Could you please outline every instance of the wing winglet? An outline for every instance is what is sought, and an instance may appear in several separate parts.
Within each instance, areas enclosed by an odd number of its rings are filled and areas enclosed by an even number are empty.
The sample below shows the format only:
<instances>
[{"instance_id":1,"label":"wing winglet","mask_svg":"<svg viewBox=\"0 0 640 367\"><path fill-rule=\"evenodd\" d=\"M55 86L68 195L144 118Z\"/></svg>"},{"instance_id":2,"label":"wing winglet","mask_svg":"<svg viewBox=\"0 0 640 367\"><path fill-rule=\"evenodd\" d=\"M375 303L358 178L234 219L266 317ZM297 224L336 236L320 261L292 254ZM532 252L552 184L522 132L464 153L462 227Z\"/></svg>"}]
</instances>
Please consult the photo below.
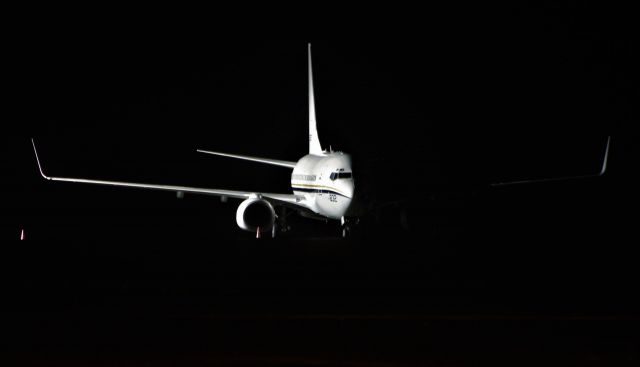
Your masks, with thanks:
<instances>
[{"instance_id":1,"label":"wing winglet","mask_svg":"<svg viewBox=\"0 0 640 367\"><path fill-rule=\"evenodd\" d=\"M602 167L600 172L598 175L598 176L602 176L606 172L608 160L609 151L611 136L608 136L608 137L605 150Z\"/></svg>"},{"instance_id":2,"label":"wing winglet","mask_svg":"<svg viewBox=\"0 0 640 367\"><path fill-rule=\"evenodd\" d=\"M42 168L37 151L34 140L32 137L31 140L33 147L37 163L40 173L42 177L48 180L51 180L51 178L45 175Z\"/></svg>"},{"instance_id":3,"label":"wing winglet","mask_svg":"<svg viewBox=\"0 0 640 367\"><path fill-rule=\"evenodd\" d=\"M536 183L542 182L559 181L593 178L596 177L600 177L604 175L607 168L609 152L611 136L608 136L605 151L601 168L599 172L587 175L574 176L558 177L538 179L503 182L491 183L490 186L503 186L519 184Z\"/></svg>"}]
</instances>

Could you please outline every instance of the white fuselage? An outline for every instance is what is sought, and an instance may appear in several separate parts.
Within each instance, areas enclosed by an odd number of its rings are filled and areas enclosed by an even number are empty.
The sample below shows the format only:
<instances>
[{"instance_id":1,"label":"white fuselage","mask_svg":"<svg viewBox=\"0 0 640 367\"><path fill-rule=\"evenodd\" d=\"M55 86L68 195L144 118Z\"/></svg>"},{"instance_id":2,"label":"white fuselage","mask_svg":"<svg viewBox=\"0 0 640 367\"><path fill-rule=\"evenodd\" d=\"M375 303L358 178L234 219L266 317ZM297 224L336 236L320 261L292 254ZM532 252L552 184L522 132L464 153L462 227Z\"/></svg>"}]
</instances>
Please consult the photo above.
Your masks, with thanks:
<instances>
[{"instance_id":1,"label":"white fuselage","mask_svg":"<svg viewBox=\"0 0 640 367\"><path fill-rule=\"evenodd\" d=\"M332 219L341 219L348 211L353 200L355 187L352 172L351 157L341 152L333 152L320 155L309 154L301 158L297 163L292 173L291 183L294 194L305 196L305 206L313 212Z\"/></svg>"}]
</instances>

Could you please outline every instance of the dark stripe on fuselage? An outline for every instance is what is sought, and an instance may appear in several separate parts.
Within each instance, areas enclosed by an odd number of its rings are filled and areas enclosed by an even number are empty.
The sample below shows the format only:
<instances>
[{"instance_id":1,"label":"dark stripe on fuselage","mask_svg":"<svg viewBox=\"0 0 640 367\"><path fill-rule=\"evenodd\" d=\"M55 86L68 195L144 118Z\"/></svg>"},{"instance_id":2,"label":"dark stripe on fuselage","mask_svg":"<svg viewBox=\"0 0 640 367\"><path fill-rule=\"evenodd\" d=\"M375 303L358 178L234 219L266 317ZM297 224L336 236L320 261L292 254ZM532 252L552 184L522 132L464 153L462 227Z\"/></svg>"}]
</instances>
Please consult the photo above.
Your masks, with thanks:
<instances>
[{"instance_id":1,"label":"dark stripe on fuselage","mask_svg":"<svg viewBox=\"0 0 640 367\"><path fill-rule=\"evenodd\" d=\"M302 192L319 193L334 194L347 198L351 198L347 196L335 191L327 189L306 188L296 187L292 187L293 190Z\"/></svg>"}]
</instances>

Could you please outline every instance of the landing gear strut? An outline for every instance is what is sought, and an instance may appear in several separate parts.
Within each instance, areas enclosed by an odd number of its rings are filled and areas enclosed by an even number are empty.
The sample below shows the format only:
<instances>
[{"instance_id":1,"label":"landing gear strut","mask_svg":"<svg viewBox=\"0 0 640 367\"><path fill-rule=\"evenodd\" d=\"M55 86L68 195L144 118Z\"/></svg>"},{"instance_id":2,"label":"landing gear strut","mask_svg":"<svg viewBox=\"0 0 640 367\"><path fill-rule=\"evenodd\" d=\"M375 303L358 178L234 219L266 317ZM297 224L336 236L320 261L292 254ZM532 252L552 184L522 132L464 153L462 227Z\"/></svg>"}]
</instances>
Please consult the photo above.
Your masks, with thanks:
<instances>
[{"instance_id":1,"label":"landing gear strut","mask_svg":"<svg viewBox=\"0 0 640 367\"><path fill-rule=\"evenodd\" d=\"M257 227L256 234L256 239L258 239L262 238L262 234L263 232L260 227ZM271 238L275 238L276 232L276 225L274 224L271 229Z\"/></svg>"},{"instance_id":2,"label":"landing gear strut","mask_svg":"<svg viewBox=\"0 0 640 367\"><path fill-rule=\"evenodd\" d=\"M277 231L283 234L289 232L292 228L288 225L287 218L294 211L290 211L288 214L285 207L280 207L279 212L276 216L276 220L273 226L272 231L272 238L275 238Z\"/></svg>"},{"instance_id":3,"label":"landing gear strut","mask_svg":"<svg viewBox=\"0 0 640 367\"><path fill-rule=\"evenodd\" d=\"M350 237L352 233L352 228L359 223L359 219L358 218L352 219L348 219L343 216L341 219L342 237L345 238Z\"/></svg>"}]
</instances>

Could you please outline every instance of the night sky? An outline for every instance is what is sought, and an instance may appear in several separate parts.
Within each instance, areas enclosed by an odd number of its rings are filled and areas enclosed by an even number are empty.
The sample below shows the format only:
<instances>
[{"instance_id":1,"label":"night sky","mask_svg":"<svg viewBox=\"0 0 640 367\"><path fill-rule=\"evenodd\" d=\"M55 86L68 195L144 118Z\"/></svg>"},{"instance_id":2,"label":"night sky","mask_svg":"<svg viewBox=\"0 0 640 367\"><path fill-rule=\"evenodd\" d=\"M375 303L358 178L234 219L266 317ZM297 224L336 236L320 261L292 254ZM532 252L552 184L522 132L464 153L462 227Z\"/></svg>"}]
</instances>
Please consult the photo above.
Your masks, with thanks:
<instances>
[{"instance_id":1,"label":"night sky","mask_svg":"<svg viewBox=\"0 0 640 367\"><path fill-rule=\"evenodd\" d=\"M605 312L637 315L639 302L627 291L637 285L637 175L637 110L640 56L625 10L568 4L474 9L433 9L420 12L378 14L366 12L315 20L304 25L263 20L249 28L234 19L200 29L149 28L119 29L115 24L95 30L63 25L20 28L7 42L5 58L5 107L0 146L2 204L0 208L0 242L16 244L21 229L42 248L55 244L70 263L87 263L87 252L65 249L65 243L102 243L116 250L126 248L142 258L150 248L185 261L197 242L232 248L253 236L235 225L236 200L222 203L215 197L187 195L180 201L172 193L44 181L39 175L29 138L35 138L44 169L48 175L216 188L290 193L289 169L198 154L196 148L294 161L307 152L307 41L312 43L317 118L321 144L354 155L356 188L365 187L378 202L399 202L385 213L381 225L364 225L362 236L347 243L359 250L373 244L379 233L388 243L379 246L375 262L429 242L437 248L430 273L404 271L410 279L425 276L425 288L447 289L456 294L500 294L498 298L469 303L469 311L495 303L500 310ZM597 173L600 169L607 136L612 136L608 172L603 178L490 189L490 182ZM294 218L294 231L287 244L305 237L337 236L338 227ZM402 232L398 217L399 208L407 208L411 230ZM384 283L385 275L368 268L374 283ZM261 29L284 28L271 38ZM171 279L182 277L178 265ZM106 261L92 252L91 261ZM58 256L49 248L43 256Z\"/></svg>"},{"instance_id":2,"label":"night sky","mask_svg":"<svg viewBox=\"0 0 640 367\"><path fill-rule=\"evenodd\" d=\"M77 220L89 220L86 211L115 220L125 213L141 224L148 221L147 209L159 216L196 217L202 222L191 227L196 231L236 231L223 208L212 198L199 198L176 205L169 193L45 183L37 176L28 138L35 137L42 151L43 163L48 174L239 189L289 192L289 173L283 169L199 155L196 148L294 160L306 153L306 41L313 44L319 129L322 145L353 154L361 171L361 181L386 200L422 197L434 190L464 190L498 180L591 173L598 170L606 135L613 135L612 177L630 174L623 169L632 138L627 128L637 117L632 107L636 93L638 53L625 30L589 20L595 9L543 9L508 9L490 16L430 19L407 35L377 31L369 38L354 32L339 38L315 38L278 41L248 38L196 37L140 32L114 36L111 32L31 34L30 42L18 42L10 64L8 108L14 112L3 133L3 192L11 193L3 206L2 234L10 238L17 228L51 225L46 213L55 212L55 219L80 230Z\"/></svg>"}]
</instances>

